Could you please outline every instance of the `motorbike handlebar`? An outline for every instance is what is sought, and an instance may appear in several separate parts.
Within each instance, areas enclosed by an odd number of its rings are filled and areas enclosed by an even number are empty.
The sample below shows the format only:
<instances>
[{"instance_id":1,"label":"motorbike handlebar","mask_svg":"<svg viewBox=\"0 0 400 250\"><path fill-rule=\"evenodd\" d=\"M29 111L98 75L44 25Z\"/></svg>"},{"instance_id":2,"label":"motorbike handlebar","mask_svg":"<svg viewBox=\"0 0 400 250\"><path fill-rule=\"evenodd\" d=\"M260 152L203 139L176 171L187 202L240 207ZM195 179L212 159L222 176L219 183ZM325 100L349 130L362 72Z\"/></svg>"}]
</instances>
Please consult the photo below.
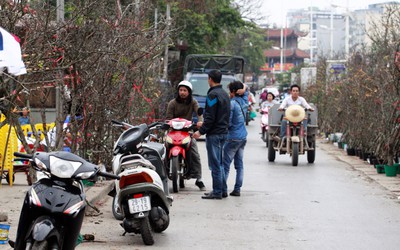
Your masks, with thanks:
<instances>
[{"instance_id":1,"label":"motorbike handlebar","mask_svg":"<svg viewBox=\"0 0 400 250\"><path fill-rule=\"evenodd\" d=\"M150 124L149 123L148 128L152 128L157 126L162 124L159 122L154 122Z\"/></svg>"},{"instance_id":2,"label":"motorbike handlebar","mask_svg":"<svg viewBox=\"0 0 400 250\"><path fill-rule=\"evenodd\" d=\"M106 177L107 178L120 180L120 176L112 174L105 172L103 172L99 171L98 174L100 176Z\"/></svg>"},{"instance_id":3,"label":"motorbike handlebar","mask_svg":"<svg viewBox=\"0 0 400 250\"><path fill-rule=\"evenodd\" d=\"M110 121L114 124L122 125L123 124L119 121L113 120Z\"/></svg>"},{"instance_id":4,"label":"motorbike handlebar","mask_svg":"<svg viewBox=\"0 0 400 250\"><path fill-rule=\"evenodd\" d=\"M18 152L14 152L14 156L19 157L25 159L32 159L33 157L34 156L30 154L26 154Z\"/></svg>"}]
</instances>

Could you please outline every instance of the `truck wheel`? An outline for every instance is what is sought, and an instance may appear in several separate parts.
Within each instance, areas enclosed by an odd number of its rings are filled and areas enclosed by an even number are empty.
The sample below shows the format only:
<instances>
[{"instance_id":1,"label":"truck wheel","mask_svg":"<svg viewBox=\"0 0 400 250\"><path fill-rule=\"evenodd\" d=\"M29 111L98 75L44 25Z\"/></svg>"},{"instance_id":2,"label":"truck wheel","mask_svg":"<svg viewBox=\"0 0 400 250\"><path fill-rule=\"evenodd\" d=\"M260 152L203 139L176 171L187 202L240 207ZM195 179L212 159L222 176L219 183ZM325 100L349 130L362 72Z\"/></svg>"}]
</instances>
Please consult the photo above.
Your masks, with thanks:
<instances>
[{"instance_id":1,"label":"truck wheel","mask_svg":"<svg viewBox=\"0 0 400 250\"><path fill-rule=\"evenodd\" d=\"M275 153L274 144L272 139L270 139L268 143L269 144L268 151L268 158L269 162L274 162L275 158Z\"/></svg>"},{"instance_id":2,"label":"truck wheel","mask_svg":"<svg viewBox=\"0 0 400 250\"><path fill-rule=\"evenodd\" d=\"M315 159L315 150L316 149L307 151L307 157L308 163L314 163Z\"/></svg>"},{"instance_id":3,"label":"truck wheel","mask_svg":"<svg viewBox=\"0 0 400 250\"><path fill-rule=\"evenodd\" d=\"M292 166L296 166L298 165L299 149L299 143L295 142L293 143L292 144Z\"/></svg>"}]
</instances>

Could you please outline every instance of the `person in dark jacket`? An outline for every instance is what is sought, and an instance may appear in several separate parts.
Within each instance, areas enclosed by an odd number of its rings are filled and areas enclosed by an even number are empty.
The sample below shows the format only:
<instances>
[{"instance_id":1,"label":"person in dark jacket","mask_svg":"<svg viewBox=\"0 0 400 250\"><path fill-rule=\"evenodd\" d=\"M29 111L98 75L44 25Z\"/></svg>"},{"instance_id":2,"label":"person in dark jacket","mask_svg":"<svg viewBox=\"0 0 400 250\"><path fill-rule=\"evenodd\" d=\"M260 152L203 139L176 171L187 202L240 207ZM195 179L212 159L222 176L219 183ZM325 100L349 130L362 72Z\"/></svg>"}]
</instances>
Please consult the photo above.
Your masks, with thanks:
<instances>
[{"instance_id":1,"label":"person in dark jacket","mask_svg":"<svg viewBox=\"0 0 400 250\"><path fill-rule=\"evenodd\" d=\"M226 91L222 87L221 83L222 75L219 70L213 70L208 73L208 81L210 88L207 94L206 104L203 119L204 121L199 130L194 133L193 136L196 140L202 135L206 135L206 145L209 167L211 171L213 186L212 192L207 193L201 198L206 199L222 199L222 191L223 177L222 160L223 146L227 138L230 114L230 99Z\"/></svg>"},{"instance_id":2,"label":"person in dark jacket","mask_svg":"<svg viewBox=\"0 0 400 250\"><path fill-rule=\"evenodd\" d=\"M197 114L199 106L197 101L192 97L192 84L188 81L183 81L178 84L178 96L172 100L168 103L166 119L181 118L191 121L193 113ZM189 149L190 158L190 169L191 177L196 179L195 185L198 186L201 191L203 191L206 189L204 184L202 180L202 170L201 163L196 140L192 137L191 146ZM202 116L198 116L198 119L201 123L202 119ZM198 122L199 125L202 124Z\"/></svg>"}]
</instances>

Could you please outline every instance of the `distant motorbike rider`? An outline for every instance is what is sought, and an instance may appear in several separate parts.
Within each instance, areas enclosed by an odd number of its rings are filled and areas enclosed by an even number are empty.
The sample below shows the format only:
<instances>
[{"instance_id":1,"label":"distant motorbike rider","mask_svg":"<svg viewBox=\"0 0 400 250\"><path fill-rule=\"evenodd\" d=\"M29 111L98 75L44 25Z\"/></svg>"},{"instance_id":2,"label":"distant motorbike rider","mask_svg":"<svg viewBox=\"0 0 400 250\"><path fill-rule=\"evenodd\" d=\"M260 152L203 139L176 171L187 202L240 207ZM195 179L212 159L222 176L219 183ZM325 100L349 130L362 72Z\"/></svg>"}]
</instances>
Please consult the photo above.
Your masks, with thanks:
<instances>
[{"instance_id":1,"label":"distant motorbike rider","mask_svg":"<svg viewBox=\"0 0 400 250\"><path fill-rule=\"evenodd\" d=\"M197 101L192 96L192 84L188 81L183 81L178 84L178 96L172 100L168 103L166 119L181 118L191 121L194 112L197 116L197 113L199 106ZM201 163L196 140L192 137L191 146L189 150L190 168L191 177L196 179L195 185L199 187L199 189L203 191L205 190L205 186L202 180L202 170ZM197 126L200 127L203 120L203 116L198 116L198 121Z\"/></svg>"},{"instance_id":2,"label":"distant motorbike rider","mask_svg":"<svg viewBox=\"0 0 400 250\"><path fill-rule=\"evenodd\" d=\"M300 92L300 88L301 87L296 84L295 84L290 87L290 95L285 98L282 102L278 109L280 111L282 111L292 105L296 104L301 106L309 110L310 111L314 111L314 110L307 102L303 97L299 96ZM285 138L287 124L287 120L283 119L281 123L280 136L281 140L284 136ZM304 131L306 131L307 125L307 120L303 120Z\"/></svg>"}]
</instances>

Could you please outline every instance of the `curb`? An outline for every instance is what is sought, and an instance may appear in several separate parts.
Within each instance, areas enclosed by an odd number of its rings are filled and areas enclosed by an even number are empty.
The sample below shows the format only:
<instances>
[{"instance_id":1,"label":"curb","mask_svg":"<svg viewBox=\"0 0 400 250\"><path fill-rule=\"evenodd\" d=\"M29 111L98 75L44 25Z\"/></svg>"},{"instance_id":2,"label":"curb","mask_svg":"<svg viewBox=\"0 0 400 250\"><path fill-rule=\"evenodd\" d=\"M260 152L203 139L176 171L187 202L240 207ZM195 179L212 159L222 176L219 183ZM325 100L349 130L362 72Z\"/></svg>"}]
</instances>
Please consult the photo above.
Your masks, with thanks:
<instances>
[{"instance_id":1,"label":"curb","mask_svg":"<svg viewBox=\"0 0 400 250\"><path fill-rule=\"evenodd\" d=\"M399 175L392 177L388 177L384 174L378 174L374 166L356 156L348 156L345 151L336 147L329 141L325 141L321 139L317 141L317 145L323 150L327 152L332 152L338 160L343 162L347 164L356 170L362 173L373 181L377 183L384 188L389 191L398 198L400 199L400 180Z\"/></svg>"},{"instance_id":2,"label":"curb","mask_svg":"<svg viewBox=\"0 0 400 250\"><path fill-rule=\"evenodd\" d=\"M114 187L114 180L110 180L106 181L103 181L97 184L97 183L93 186L87 188L85 192L86 194L87 200L90 204L94 205L100 200L105 198L108 194ZM86 215L97 212L92 208L93 207L87 206L86 211L85 210Z\"/></svg>"}]
</instances>

